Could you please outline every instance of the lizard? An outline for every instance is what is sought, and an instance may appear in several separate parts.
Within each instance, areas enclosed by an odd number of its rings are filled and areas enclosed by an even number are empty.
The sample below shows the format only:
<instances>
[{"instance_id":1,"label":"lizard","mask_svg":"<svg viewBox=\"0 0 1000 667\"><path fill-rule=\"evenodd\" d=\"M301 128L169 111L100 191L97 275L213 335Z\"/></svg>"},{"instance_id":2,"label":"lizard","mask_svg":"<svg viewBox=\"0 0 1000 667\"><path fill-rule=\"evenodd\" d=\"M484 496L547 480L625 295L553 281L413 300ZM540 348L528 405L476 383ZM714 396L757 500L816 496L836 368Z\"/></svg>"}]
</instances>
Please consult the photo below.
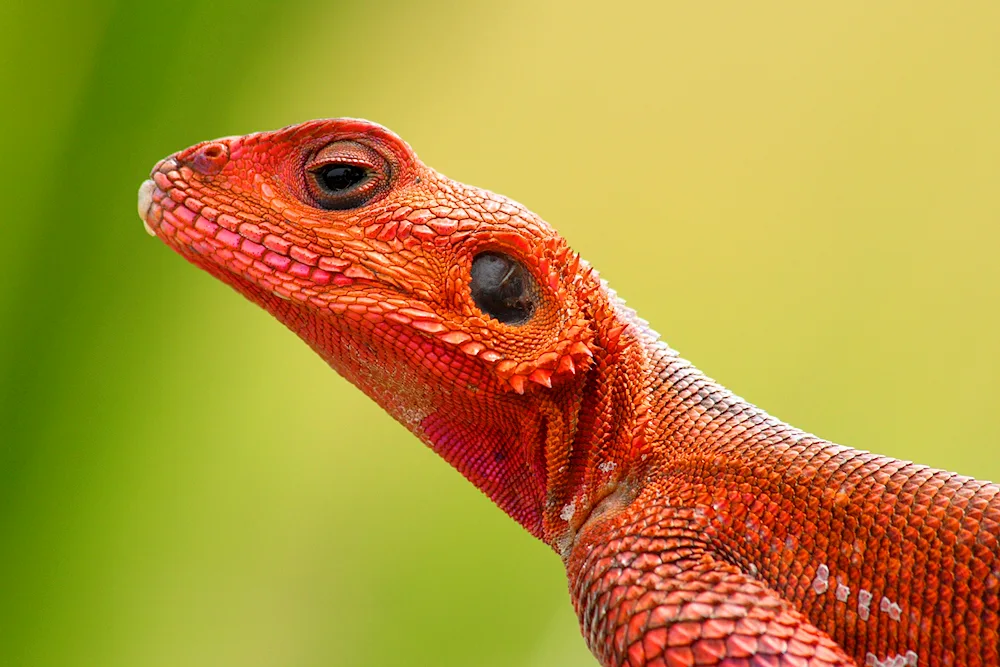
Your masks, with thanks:
<instances>
[{"instance_id":1,"label":"lizard","mask_svg":"<svg viewBox=\"0 0 1000 667\"><path fill-rule=\"evenodd\" d=\"M146 230L188 260L265 309L488 496L496 505L561 557L583 637L600 664L608 666L753 665L885 667L1000 664L1000 485L833 444L786 424L720 386L671 349L548 224L515 200L447 178L421 162L407 143L384 127L360 119L316 119L274 131L201 142L159 161L139 188L138 210Z\"/></svg>"}]
</instances>

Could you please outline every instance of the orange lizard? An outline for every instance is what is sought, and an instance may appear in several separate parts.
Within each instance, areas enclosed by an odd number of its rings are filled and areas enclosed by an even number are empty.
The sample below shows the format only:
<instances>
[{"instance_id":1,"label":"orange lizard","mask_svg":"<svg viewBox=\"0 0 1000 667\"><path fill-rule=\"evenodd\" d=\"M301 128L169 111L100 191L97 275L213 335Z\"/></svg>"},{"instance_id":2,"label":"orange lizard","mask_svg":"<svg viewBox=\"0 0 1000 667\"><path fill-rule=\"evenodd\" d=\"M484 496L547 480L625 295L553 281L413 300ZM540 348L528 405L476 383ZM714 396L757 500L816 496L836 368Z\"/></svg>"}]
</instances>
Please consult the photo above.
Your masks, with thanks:
<instances>
[{"instance_id":1,"label":"orange lizard","mask_svg":"<svg viewBox=\"0 0 1000 667\"><path fill-rule=\"evenodd\" d=\"M501 509L562 556L583 635L602 665L1000 666L1000 486L832 444L779 421L710 380L667 346L544 221L511 199L448 179L420 162L409 146L386 128L358 119L314 120L285 129L200 143L160 161L139 190L139 212L147 229L184 257L266 309L492 499Z\"/></svg>"}]
</instances>

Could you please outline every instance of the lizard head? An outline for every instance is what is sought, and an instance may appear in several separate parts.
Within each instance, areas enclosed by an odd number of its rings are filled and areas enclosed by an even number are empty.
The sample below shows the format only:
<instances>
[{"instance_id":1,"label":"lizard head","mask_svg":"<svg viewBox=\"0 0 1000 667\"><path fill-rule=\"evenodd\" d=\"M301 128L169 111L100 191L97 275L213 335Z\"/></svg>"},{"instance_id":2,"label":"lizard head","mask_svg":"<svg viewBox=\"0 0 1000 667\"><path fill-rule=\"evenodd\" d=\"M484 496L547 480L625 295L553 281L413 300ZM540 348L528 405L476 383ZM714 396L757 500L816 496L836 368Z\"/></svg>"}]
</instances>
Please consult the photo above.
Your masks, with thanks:
<instances>
[{"instance_id":1,"label":"lizard head","mask_svg":"<svg viewBox=\"0 0 1000 667\"><path fill-rule=\"evenodd\" d=\"M518 202L448 179L422 163L407 144L387 129L359 119L317 120L275 131L200 143L160 161L139 189L139 212L148 231L197 266L235 288L292 329L337 370L444 457L532 533L554 544L582 523L583 510L615 484L615 455L606 451L605 481L590 483L592 499L569 489L573 469L586 467L572 446L584 429L591 438L602 425L579 423L587 379L628 327L608 299L599 279L554 230Z\"/></svg>"}]
</instances>

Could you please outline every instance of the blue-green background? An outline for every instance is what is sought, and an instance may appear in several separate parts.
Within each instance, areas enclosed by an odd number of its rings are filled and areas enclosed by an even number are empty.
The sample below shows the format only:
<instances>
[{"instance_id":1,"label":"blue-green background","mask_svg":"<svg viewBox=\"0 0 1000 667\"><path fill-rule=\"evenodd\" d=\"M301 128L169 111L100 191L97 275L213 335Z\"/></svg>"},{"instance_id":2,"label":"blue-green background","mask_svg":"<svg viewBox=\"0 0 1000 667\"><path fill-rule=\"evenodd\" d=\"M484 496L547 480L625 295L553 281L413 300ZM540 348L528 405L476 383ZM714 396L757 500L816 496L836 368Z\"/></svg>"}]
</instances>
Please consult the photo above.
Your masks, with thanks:
<instances>
[{"instance_id":1,"label":"blue-green background","mask_svg":"<svg viewBox=\"0 0 1000 667\"><path fill-rule=\"evenodd\" d=\"M135 190L156 159L199 140L272 128L320 116L365 116L394 128L437 170L520 199L556 226L673 345L712 375L781 418L841 443L993 479L1000 479L1000 4L991 2L668 3L541 2L12 2L0 7L3 152L0 174L0 664L42 666L592 665L579 638L559 560L330 370L276 322L145 235L135 212Z\"/></svg>"}]
</instances>

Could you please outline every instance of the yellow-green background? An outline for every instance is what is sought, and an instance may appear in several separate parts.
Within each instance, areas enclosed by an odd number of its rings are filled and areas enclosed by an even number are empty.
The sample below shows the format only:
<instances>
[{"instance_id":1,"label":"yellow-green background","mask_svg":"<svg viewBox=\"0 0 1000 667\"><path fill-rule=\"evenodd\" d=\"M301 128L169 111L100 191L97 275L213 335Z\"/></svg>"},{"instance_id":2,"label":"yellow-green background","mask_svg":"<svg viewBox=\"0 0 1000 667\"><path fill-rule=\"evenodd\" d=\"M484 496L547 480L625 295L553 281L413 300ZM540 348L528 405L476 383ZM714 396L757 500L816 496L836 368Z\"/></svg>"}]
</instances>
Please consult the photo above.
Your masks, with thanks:
<instances>
[{"instance_id":1,"label":"yellow-green background","mask_svg":"<svg viewBox=\"0 0 1000 667\"><path fill-rule=\"evenodd\" d=\"M429 164L456 178L518 198L555 225L676 348L733 389L788 421L836 441L985 478L1000 479L1000 5L996 2L555 2L34 2L13 1L0 7L3 150L0 171L0 664L93 666L592 665L578 636L559 560L330 370L277 323L145 235L135 212L135 189L158 158L200 140L339 114L372 118L400 132Z\"/></svg>"}]
</instances>

